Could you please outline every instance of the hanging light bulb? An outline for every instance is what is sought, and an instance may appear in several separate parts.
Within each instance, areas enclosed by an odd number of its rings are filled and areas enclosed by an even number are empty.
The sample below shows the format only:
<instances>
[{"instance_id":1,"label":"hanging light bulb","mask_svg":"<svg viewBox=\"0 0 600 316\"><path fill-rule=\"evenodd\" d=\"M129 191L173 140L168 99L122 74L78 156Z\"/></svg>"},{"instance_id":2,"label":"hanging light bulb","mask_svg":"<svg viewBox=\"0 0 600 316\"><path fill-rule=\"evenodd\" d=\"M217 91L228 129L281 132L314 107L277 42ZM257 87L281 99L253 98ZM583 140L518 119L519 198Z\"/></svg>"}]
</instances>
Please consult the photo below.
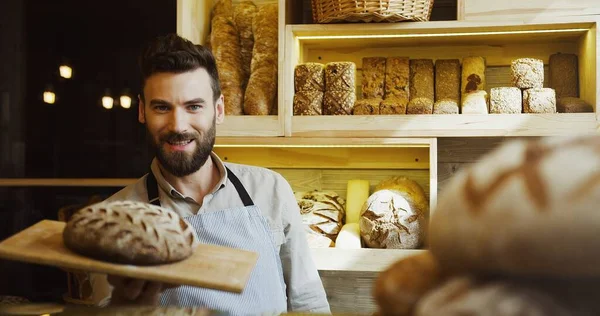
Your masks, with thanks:
<instances>
[{"instance_id":1,"label":"hanging light bulb","mask_svg":"<svg viewBox=\"0 0 600 316\"><path fill-rule=\"evenodd\" d=\"M59 68L59 72L61 77L68 79L70 79L72 76L72 68L66 65L61 65Z\"/></svg>"},{"instance_id":2,"label":"hanging light bulb","mask_svg":"<svg viewBox=\"0 0 600 316\"><path fill-rule=\"evenodd\" d=\"M127 95L121 95L120 98L120 104L123 108L128 109L131 107L131 98Z\"/></svg>"},{"instance_id":3,"label":"hanging light bulb","mask_svg":"<svg viewBox=\"0 0 600 316\"><path fill-rule=\"evenodd\" d=\"M108 95L106 95L102 97L102 106L107 109L112 109L114 101L112 97Z\"/></svg>"},{"instance_id":4,"label":"hanging light bulb","mask_svg":"<svg viewBox=\"0 0 600 316\"><path fill-rule=\"evenodd\" d=\"M47 90L43 92L43 101L46 103L50 104L54 104L56 100L56 96L54 92Z\"/></svg>"}]
</instances>

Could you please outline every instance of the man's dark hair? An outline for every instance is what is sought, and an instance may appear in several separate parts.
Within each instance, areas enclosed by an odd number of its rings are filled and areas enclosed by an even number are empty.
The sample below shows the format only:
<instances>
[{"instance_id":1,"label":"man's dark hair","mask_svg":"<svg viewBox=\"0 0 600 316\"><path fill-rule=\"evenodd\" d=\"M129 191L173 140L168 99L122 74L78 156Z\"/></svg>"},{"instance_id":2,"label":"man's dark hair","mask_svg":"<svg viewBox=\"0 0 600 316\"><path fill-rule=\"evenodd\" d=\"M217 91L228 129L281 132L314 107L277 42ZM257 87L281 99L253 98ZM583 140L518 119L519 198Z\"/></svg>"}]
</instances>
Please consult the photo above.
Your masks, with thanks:
<instances>
[{"instance_id":1,"label":"man's dark hair","mask_svg":"<svg viewBox=\"0 0 600 316\"><path fill-rule=\"evenodd\" d=\"M200 45L195 45L190 41L175 34L169 34L167 35L158 37L148 44L140 58L139 63L142 79L142 91L141 96L143 99L143 87L148 77L156 73L166 72L173 73L181 73L191 71L200 68L205 68L211 79L211 84L214 102L221 96L221 91L216 63L213 55L207 48Z\"/></svg>"}]
</instances>

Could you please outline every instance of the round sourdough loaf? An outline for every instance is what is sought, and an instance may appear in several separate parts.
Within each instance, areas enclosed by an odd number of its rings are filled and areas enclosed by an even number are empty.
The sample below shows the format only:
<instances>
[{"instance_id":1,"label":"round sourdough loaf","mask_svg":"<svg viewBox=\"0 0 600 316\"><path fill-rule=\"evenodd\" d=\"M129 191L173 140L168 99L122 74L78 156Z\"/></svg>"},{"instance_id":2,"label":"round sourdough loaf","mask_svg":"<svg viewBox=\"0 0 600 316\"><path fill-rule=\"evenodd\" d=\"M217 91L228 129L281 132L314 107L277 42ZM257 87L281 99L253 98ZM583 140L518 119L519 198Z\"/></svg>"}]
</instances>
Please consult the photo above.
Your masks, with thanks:
<instances>
[{"instance_id":1,"label":"round sourdough loaf","mask_svg":"<svg viewBox=\"0 0 600 316\"><path fill-rule=\"evenodd\" d=\"M459 171L443 189L430 222L429 243L430 249L444 267L459 273L464 272L549 276L600 276L600 255L596 250L599 244L598 234L600 226L600 136L572 136L529 140L516 140L507 142L483 157L471 167Z\"/></svg>"},{"instance_id":2,"label":"round sourdough loaf","mask_svg":"<svg viewBox=\"0 0 600 316\"><path fill-rule=\"evenodd\" d=\"M425 193L418 183L405 177L396 176L382 181L376 186L374 191L363 205L359 222L361 236L368 248L407 249L417 249L423 244L426 228L426 220L429 207Z\"/></svg>"},{"instance_id":3,"label":"round sourdough loaf","mask_svg":"<svg viewBox=\"0 0 600 316\"><path fill-rule=\"evenodd\" d=\"M190 256L198 242L193 228L176 213L168 209L145 203L130 201L116 201L114 202L100 202L84 208L75 213L66 224L63 234L65 246L73 251L92 258L115 263L139 265L150 265L170 263L183 260Z\"/></svg>"}]
</instances>

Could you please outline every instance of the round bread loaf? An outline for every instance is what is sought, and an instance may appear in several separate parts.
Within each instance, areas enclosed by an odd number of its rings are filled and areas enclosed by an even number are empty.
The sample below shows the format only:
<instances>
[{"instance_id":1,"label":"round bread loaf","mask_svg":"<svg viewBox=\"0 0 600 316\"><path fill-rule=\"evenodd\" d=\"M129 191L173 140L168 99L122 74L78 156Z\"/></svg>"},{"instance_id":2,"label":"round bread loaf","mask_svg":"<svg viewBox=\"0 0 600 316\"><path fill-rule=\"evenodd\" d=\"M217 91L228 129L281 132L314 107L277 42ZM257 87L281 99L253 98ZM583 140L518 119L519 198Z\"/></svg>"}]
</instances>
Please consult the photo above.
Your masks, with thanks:
<instances>
[{"instance_id":1,"label":"round bread loaf","mask_svg":"<svg viewBox=\"0 0 600 316\"><path fill-rule=\"evenodd\" d=\"M345 200L335 192L331 191L313 190L314 191L298 192L294 193L300 209L303 224L315 232L334 241L343 226L343 220L345 213Z\"/></svg>"},{"instance_id":2,"label":"round bread loaf","mask_svg":"<svg viewBox=\"0 0 600 316\"><path fill-rule=\"evenodd\" d=\"M428 203L423 189L416 182L405 177L393 177L379 183L374 191L363 205L359 222L361 236L368 248L407 249L417 249L423 244L426 227L426 214L428 210Z\"/></svg>"},{"instance_id":3,"label":"round bread loaf","mask_svg":"<svg viewBox=\"0 0 600 316\"><path fill-rule=\"evenodd\" d=\"M130 201L117 201L113 202L102 202L91 205L80 210L74 214L64 228L63 237L65 246L75 252L96 259L115 263L139 265L150 265L170 263L183 260L190 256L198 242L194 229L176 213L168 209L145 203Z\"/></svg>"},{"instance_id":4,"label":"round bread loaf","mask_svg":"<svg viewBox=\"0 0 600 316\"><path fill-rule=\"evenodd\" d=\"M543 276L600 276L600 255L596 252L600 222L600 136L571 136L528 140L516 140L507 142L483 157L475 164L458 172L442 190L430 222L429 247L444 268L460 273L465 272Z\"/></svg>"},{"instance_id":5,"label":"round bread loaf","mask_svg":"<svg viewBox=\"0 0 600 316\"><path fill-rule=\"evenodd\" d=\"M437 261L428 250L423 252L401 259L380 273L375 282L373 289L373 296L377 304L379 316L412 316L416 305L423 296L442 282L442 276Z\"/></svg>"},{"instance_id":6,"label":"round bread loaf","mask_svg":"<svg viewBox=\"0 0 600 316\"><path fill-rule=\"evenodd\" d=\"M502 280L494 281L483 281L470 277L462 276L453 278L430 292L419 301L415 309L415 316L435 316L440 315L451 316L474 315L507 316L521 315L526 316L553 316L584 315L588 314L572 314L569 308L560 302L560 297L554 297L542 289Z\"/></svg>"}]
</instances>

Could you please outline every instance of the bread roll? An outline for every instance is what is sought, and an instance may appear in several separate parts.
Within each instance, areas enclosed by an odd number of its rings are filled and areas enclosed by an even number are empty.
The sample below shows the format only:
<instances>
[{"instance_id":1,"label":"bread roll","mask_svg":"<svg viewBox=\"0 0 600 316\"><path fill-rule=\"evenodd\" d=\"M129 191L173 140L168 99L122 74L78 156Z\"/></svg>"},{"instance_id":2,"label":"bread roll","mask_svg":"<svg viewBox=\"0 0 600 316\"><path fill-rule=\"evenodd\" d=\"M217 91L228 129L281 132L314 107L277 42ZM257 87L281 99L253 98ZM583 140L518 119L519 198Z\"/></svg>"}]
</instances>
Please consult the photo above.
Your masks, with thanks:
<instances>
[{"instance_id":1,"label":"bread roll","mask_svg":"<svg viewBox=\"0 0 600 316\"><path fill-rule=\"evenodd\" d=\"M429 59L410 59L410 100L407 107L407 114L432 114L433 110L434 96L434 67L433 60Z\"/></svg>"},{"instance_id":2,"label":"bread roll","mask_svg":"<svg viewBox=\"0 0 600 316\"><path fill-rule=\"evenodd\" d=\"M355 85L356 71L356 65L352 62L330 62L325 65L325 91L347 91L354 92L356 89Z\"/></svg>"},{"instance_id":3,"label":"bread roll","mask_svg":"<svg viewBox=\"0 0 600 316\"><path fill-rule=\"evenodd\" d=\"M243 115L243 108L242 71L241 53L238 32L231 18L219 14L212 19L211 30L211 47L217 66L222 93L224 97L225 115Z\"/></svg>"},{"instance_id":4,"label":"bread roll","mask_svg":"<svg viewBox=\"0 0 600 316\"><path fill-rule=\"evenodd\" d=\"M521 58L512 61L511 65L512 81L514 86L522 89L537 88L542 88L544 80L544 65L542 60L533 58Z\"/></svg>"},{"instance_id":5,"label":"bread roll","mask_svg":"<svg viewBox=\"0 0 600 316\"><path fill-rule=\"evenodd\" d=\"M326 91L324 95L323 106L323 115L352 115L354 105L356 101L356 96L354 91L343 91L341 90L337 91Z\"/></svg>"},{"instance_id":6,"label":"bread roll","mask_svg":"<svg viewBox=\"0 0 600 316\"><path fill-rule=\"evenodd\" d=\"M408 104L410 93L409 85L410 71L410 64L409 57L388 57L386 61L385 80L385 88L384 99L395 98L405 100Z\"/></svg>"},{"instance_id":7,"label":"bread roll","mask_svg":"<svg viewBox=\"0 0 600 316\"><path fill-rule=\"evenodd\" d=\"M319 190L304 192L296 192L295 195L298 205L299 205L303 223L313 231L330 239L335 240L343 225L343 220L345 213L345 200L336 193L332 191L320 191Z\"/></svg>"},{"instance_id":8,"label":"bread roll","mask_svg":"<svg viewBox=\"0 0 600 316\"><path fill-rule=\"evenodd\" d=\"M240 1L235 7L233 11L233 20L238 30L240 39L240 46L242 70L242 78L241 82L242 90L245 91L249 79L251 66L252 54L254 43L254 37L252 29L252 25L254 17L257 11L257 8L253 1Z\"/></svg>"},{"instance_id":9,"label":"bread roll","mask_svg":"<svg viewBox=\"0 0 600 316\"><path fill-rule=\"evenodd\" d=\"M417 304L415 315L420 316L446 315L450 316L469 315L483 315L506 316L520 315L543 316L582 316L595 315L600 307L596 293L598 280L556 280L503 279L495 278L486 279L467 276L458 276L449 280L442 285L426 294Z\"/></svg>"},{"instance_id":10,"label":"bread roll","mask_svg":"<svg viewBox=\"0 0 600 316\"><path fill-rule=\"evenodd\" d=\"M469 93L463 94L462 101L461 114L488 114L488 96L486 90L477 90Z\"/></svg>"},{"instance_id":11,"label":"bread roll","mask_svg":"<svg viewBox=\"0 0 600 316\"><path fill-rule=\"evenodd\" d=\"M364 57L362 60L362 96L364 99L375 98L383 98L384 96L385 73L386 69L386 57Z\"/></svg>"},{"instance_id":12,"label":"bread roll","mask_svg":"<svg viewBox=\"0 0 600 316\"><path fill-rule=\"evenodd\" d=\"M293 115L321 115L323 106L323 99L324 93L320 91L312 90L306 90L297 92L294 96L293 105Z\"/></svg>"},{"instance_id":13,"label":"bread roll","mask_svg":"<svg viewBox=\"0 0 600 316\"><path fill-rule=\"evenodd\" d=\"M497 87L491 89L490 94L490 113L499 114L497 113L511 114L522 113L522 93L520 89L515 87Z\"/></svg>"},{"instance_id":14,"label":"bread roll","mask_svg":"<svg viewBox=\"0 0 600 316\"><path fill-rule=\"evenodd\" d=\"M176 213L168 209L140 202L126 201L101 202L86 207L80 210L71 217L67 223L63 232L65 246L73 251L95 259L116 263L139 265L155 265L180 261L192 255L194 248L198 242L194 229Z\"/></svg>"},{"instance_id":15,"label":"bread roll","mask_svg":"<svg viewBox=\"0 0 600 316\"><path fill-rule=\"evenodd\" d=\"M380 105L383 100L376 98L371 99L361 99L356 101L353 110L353 115L376 115L380 113Z\"/></svg>"},{"instance_id":16,"label":"bread roll","mask_svg":"<svg viewBox=\"0 0 600 316\"><path fill-rule=\"evenodd\" d=\"M251 66L251 72L244 98L244 113L251 115L266 115L273 114L277 108L278 68L278 7L277 3L270 3L260 7L254 18L253 23L254 45Z\"/></svg>"},{"instance_id":17,"label":"bread roll","mask_svg":"<svg viewBox=\"0 0 600 316\"><path fill-rule=\"evenodd\" d=\"M578 56L574 54L557 53L551 55L549 59L549 87L555 90L557 98L572 97L579 97L579 85L578 62Z\"/></svg>"},{"instance_id":18,"label":"bread roll","mask_svg":"<svg viewBox=\"0 0 600 316\"><path fill-rule=\"evenodd\" d=\"M415 182L405 177L393 177L382 182L376 186L375 192L371 194L363 206L359 222L361 235L366 245L371 248L400 249L416 249L422 245L425 232L425 225L428 209L428 205L423 189Z\"/></svg>"},{"instance_id":19,"label":"bread roll","mask_svg":"<svg viewBox=\"0 0 600 316\"><path fill-rule=\"evenodd\" d=\"M562 113L577 113L590 112L594 112L593 108L590 104L579 98L569 97L565 97L557 99L557 112Z\"/></svg>"},{"instance_id":20,"label":"bread roll","mask_svg":"<svg viewBox=\"0 0 600 316\"><path fill-rule=\"evenodd\" d=\"M434 103L433 112L433 114L459 114L459 105L454 100L444 99L446 100L441 100Z\"/></svg>"},{"instance_id":21,"label":"bread roll","mask_svg":"<svg viewBox=\"0 0 600 316\"><path fill-rule=\"evenodd\" d=\"M408 99L403 97L388 97L381 102L380 107L380 114L385 115L391 115L406 114L407 110L408 103Z\"/></svg>"},{"instance_id":22,"label":"bread roll","mask_svg":"<svg viewBox=\"0 0 600 316\"><path fill-rule=\"evenodd\" d=\"M317 91L325 91L325 76L324 65L320 63L303 63L296 66L294 72L294 79L295 92L302 91L310 90Z\"/></svg>"},{"instance_id":23,"label":"bread roll","mask_svg":"<svg viewBox=\"0 0 600 316\"><path fill-rule=\"evenodd\" d=\"M486 66L486 62L483 57L471 56L463 58L461 72L461 103L464 103L465 95L472 92L479 90L486 90L486 78L485 74Z\"/></svg>"},{"instance_id":24,"label":"bread roll","mask_svg":"<svg viewBox=\"0 0 600 316\"><path fill-rule=\"evenodd\" d=\"M523 91L523 113L556 113L556 102L555 91L551 88L533 88L531 89L527 89Z\"/></svg>"},{"instance_id":25,"label":"bread roll","mask_svg":"<svg viewBox=\"0 0 600 316\"><path fill-rule=\"evenodd\" d=\"M521 275L567 277L577 277L600 276L600 256L594 250L598 243L600 192L600 136L588 136L543 138L539 140L513 140L505 143L482 158L469 168L460 169L445 186L438 198L437 206L430 221L429 248L444 267L459 273L491 273L505 275Z\"/></svg>"},{"instance_id":26,"label":"bread roll","mask_svg":"<svg viewBox=\"0 0 600 316\"><path fill-rule=\"evenodd\" d=\"M376 302L379 316L412 316L415 308L420 299L442 282L442 275L437 260L427 250L423 252L401 259L387 268L378 275L373 290L373 296Z\"/></svg>"}]
</instances>

